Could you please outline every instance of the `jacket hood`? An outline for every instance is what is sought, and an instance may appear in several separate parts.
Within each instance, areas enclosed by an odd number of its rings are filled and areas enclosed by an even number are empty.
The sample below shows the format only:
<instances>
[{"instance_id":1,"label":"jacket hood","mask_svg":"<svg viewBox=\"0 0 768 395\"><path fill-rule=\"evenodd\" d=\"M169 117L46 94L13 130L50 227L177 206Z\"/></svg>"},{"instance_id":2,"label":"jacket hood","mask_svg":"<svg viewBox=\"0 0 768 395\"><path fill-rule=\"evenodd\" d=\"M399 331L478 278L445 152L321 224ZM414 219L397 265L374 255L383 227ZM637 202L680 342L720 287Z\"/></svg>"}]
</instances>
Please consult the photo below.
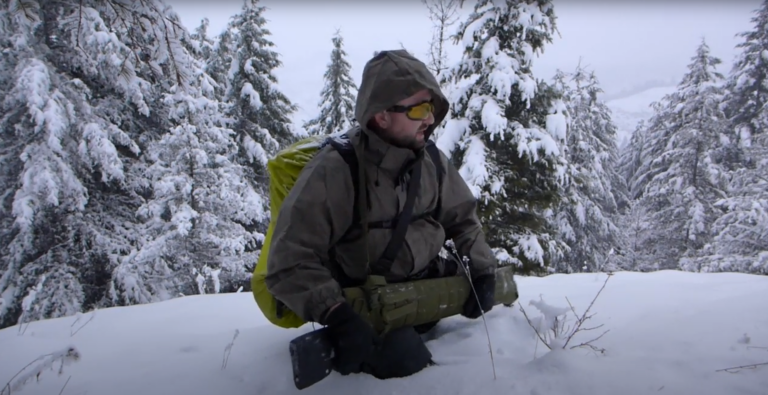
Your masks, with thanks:
<instances>
[{"instance_id":1,"label":"jacket hood","mask_svg":"<svg viewBox=\"0 0 768 395\"><path fill-rule=\"evenodd\" d=\"M369 131L367 125L373 115L386 109L422 90L427 89L431 92L435 107L434 117L435 121L425 132L425 138L429 138L435 129L447 115L449 108L449 104L436 79L424 63L414 57L405 50L390 50L380 52L369 61L364 68L362 81L358 91L355 110L355 118L363 129Z\"/></svg>"}]
</instances>

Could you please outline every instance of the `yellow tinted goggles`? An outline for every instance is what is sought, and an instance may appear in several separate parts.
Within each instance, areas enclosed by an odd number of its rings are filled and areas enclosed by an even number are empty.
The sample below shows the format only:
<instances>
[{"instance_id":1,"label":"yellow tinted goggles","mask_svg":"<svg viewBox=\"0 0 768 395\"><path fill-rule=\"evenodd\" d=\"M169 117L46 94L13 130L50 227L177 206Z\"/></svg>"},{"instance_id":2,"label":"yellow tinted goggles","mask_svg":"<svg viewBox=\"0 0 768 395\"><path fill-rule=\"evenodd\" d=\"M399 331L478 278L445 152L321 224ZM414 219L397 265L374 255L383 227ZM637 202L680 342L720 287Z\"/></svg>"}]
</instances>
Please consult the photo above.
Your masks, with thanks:
<instances>
[{"instance_id":1,"label":"yellow tinted goggles","mask_svg":"<svg viewBox=\"0 0 768 395\"><path fill-rule=\"evenodd\" d=\"M408 118L412 120L423 120L429 117L434 111L434 104L431 102L425 102L409 106L404 106L396 105L391 108L387 111L401 113L405 113Z\"/></svg>"}]
</instances>

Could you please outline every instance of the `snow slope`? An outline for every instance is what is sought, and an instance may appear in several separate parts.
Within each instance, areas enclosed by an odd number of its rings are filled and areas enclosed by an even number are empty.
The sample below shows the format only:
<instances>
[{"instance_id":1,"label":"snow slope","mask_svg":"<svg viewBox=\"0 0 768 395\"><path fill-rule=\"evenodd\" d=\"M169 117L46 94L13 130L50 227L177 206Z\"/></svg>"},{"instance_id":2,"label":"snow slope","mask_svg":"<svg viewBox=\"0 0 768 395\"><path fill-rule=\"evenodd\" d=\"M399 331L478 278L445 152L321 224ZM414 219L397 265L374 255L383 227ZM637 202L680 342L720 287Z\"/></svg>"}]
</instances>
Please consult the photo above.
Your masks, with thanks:
<instances>
[{"instance_id":1,"label":"snow slope","mask_svg":"<svg viewBox=\"0 0 768 395\"><path fill-rule=\"evenodd\" d=\"M612 119L618 128L617 139L617 144L621 147L627 143L631 137L639 121L649 119L653 114L650 107L651 103L661 100L664 95L672 93L676 90L676 86L668 86L651 88L623 98L607 101L606 104L612 111Z\"/></svg>"},{"instance_id":2,"label":"snow slope","mask_svg":"<svg viewBox=\"0 0 768 395\"><path fill-rule=\"evenodd\" d=\"M57 376L60 361L21 388L14 388L12 394L126 395L183 394L273 395L290 394L454 394L597 395L668 394L727 395L768 393L768 365L731 374L716 369L768 361L768 343L768 314L764 306L768 296L768 277L732 273L702 274L667 271L651 273L618 273L612 277L590 312L597 313L585 326L606 325L599 330L578 333L574 345L610 330L594 344L607 350L603 355L581 348L550 353L539 343L519 308L496 308L487 315L498 377L494 380L483 322L454 317L440 323L427 342L439 365L407 378L381 381L365 375L341 376L335 373L309 389L299 391L293 386L287 344L295 336L311 330L311 325L289 331L266 324L249 293L182 297L162 303L102 310L78 316L31 323L21 334L17 326L0 331L0 386L9 381L20 369L39 356L73 346L80 354L79 360L63 367L63 373ZM522 305L533 320L541 314L528 302L543 297L548 304L567 308L566 295L580 315L603 284L606 274L560 274L542 278L518 278ZM222 368L225 352L237 332L226 366ZM34 365L25 371L35 373Z\"/></svg>"}]
</instances>

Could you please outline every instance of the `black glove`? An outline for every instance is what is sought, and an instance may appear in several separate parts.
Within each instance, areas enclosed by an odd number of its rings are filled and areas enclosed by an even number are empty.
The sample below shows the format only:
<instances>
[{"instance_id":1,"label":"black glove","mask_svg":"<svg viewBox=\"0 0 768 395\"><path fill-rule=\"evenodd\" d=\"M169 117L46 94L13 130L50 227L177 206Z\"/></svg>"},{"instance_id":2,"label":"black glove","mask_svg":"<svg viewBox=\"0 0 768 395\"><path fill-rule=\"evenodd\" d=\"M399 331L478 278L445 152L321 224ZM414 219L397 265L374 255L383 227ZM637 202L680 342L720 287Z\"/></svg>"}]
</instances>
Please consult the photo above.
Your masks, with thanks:
<instances>
[{"instance_id":1,"label":"black glove","mask_svg":"<svg viewBox=\"0 0 768 395\"><path fill-rule=\"evenodd\" d=\"M493 307L495 303L495 274L480 275L472 281L474 292L470 291L470 294L464 305L462 315L468 318L475 319L481 316L482 313L490 311Z\"/></svg>"},{"instance_id":2,"label":"black glove","mask_svg":"<svg viewBox=\"0 0 768 395\"><path fill-rule=\"evenodd\" d=\"M334 356L333 361L334 367L340 374L345 375L352 373L359 373L364 362L371 360L380 341L379 337L372 327L355 312L349 304L343 303L332 310L325 319L323 323L327 326L330 341L334 349Z\"/></svg>"}]
</instances>

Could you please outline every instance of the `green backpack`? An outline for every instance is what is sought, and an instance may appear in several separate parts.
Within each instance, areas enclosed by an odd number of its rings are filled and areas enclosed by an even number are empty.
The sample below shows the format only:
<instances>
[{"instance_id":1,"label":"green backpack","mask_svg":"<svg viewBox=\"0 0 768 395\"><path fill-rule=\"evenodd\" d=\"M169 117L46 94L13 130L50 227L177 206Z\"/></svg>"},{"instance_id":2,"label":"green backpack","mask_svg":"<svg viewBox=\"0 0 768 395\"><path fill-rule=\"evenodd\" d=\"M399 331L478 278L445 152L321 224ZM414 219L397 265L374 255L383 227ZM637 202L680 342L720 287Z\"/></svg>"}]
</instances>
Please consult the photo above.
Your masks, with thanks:
<instances>
[{"instance_id":1,"label":"green backpack","mask_svg":"<svg viewBox=\"0 0 768 395\"><path fill-rule=\"evenodd\" d=\"M351 173L356 196L357 198L359 185L357 156L346 131L322 136L313 136L297 142L282 150L273 158L268 161L267 166L270 181L269 190L271 219L260 255L251 280L252 292L257 304L266 318L275 325L286 328L298 328L306 322L294 312L288 309L269 292L265 283L270 244L275 225L282 203L290 192L305 165L322 149L327 145L331 145L342 157L348 165ZM439 150L432 140L428 140L425 148L437 169L438 181L442 176L444 170L441 163ZM387 251L396 254L396 247L402 244L406 227L401 231L395 231ZM391 226L391 220L368 224L369 228ZM354 212L355 224L359 222L359 212L355 205Z\"/></svg>"}]
</instances>

